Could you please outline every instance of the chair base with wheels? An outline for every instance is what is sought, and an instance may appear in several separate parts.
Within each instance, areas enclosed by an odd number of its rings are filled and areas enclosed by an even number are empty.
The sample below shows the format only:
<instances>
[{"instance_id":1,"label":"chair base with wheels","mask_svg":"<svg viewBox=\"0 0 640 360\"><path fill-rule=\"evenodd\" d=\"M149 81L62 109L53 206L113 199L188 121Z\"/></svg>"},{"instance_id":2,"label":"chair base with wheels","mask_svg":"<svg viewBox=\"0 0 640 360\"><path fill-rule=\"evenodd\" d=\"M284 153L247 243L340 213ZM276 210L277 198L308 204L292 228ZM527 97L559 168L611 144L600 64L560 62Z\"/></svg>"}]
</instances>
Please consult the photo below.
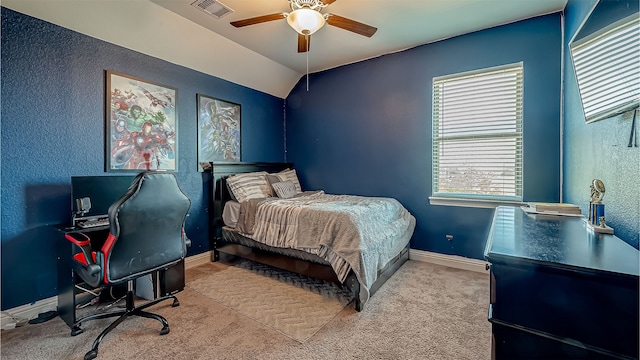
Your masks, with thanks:
<instances>
[{"instance_id":1,"label":"chair base with wheels","mask_svg":"<svg viewBox=\"0 0 640 360\"><path fill-rule=\"evenodd\" d=\"M165 318L157 314L148 312L143 310L149 307L166 300L173 299L172 307L176 307L180 305L179 301L175 295L167 295L150 301L136 307L134 303L134 281L130 279L127 283L126 306L124 310L106 313L94 314L87 316L76 321L73 325L71 331L71 335L75 336L84 332L81 327L82 323L92 320L114 317L119 317L104 330L100 334L93 343L92 349L85 354L84 360L88 360L96 358L98 353L98 347L105 336L127 318L130 316L138 316L157 320L162 323L163 327L160 331L160 335L164 335L170 332L169 324Z\"/></svg>"}]
</instances>

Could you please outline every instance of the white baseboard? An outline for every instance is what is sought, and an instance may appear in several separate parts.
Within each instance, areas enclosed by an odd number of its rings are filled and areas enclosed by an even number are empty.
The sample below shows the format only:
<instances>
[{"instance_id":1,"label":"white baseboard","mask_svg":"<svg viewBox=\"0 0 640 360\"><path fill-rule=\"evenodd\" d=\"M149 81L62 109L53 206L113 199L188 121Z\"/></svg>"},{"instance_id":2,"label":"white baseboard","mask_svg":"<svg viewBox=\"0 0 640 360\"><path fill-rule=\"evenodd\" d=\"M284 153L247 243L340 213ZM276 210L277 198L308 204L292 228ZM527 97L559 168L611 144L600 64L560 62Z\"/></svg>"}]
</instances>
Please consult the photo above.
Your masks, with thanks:
<instances>
[{"instance_id":1,"label":"white baseboard","mask_svg":"<svg viewBox=\"0 0 640 360\"><path fill-rule=\"evenodd\" d=\"M27 304L10 309L5 310L1 312L0 319L1 329L5 330L14 328L18 325L36 317L41 313L58 309L57 308L57 297L52 297L37 301L31 304Z\"/></svg>"},{"instance_id":2,"label":"white baseboard","mask_svg":"<svg viewBox=\"0 0 640 360\"><path fill-rule=\"evenodd\" d=\"M57 308L57 296L37 301L31 304L27 304L13 308L5 310L0 313L0 329L6 330L15 328L19 324L26 322L31 319L36 318L41 313L58 309ZM208 251L203 253L191 256L185 259L185 269L187 269L210 262L212 252Z\"/></svg>"},{"instance_id":3,"label":"white baseboard","mask_svg":"<svg viewBox=\"0 0 640 360\"><path fill-rule=\"evenodd\" d=\"M409 254L410 261L411 260L421 261L461 269L488 274L489 272L487 268L488 262L454 255L449 255L413 249L410 249Z\"/></svg>"},{"instance_id":4,"label":"white baseboard","mask_svg":"<svg viewBox=\"0 0 640 360\"><path fill-rule=\"evenodd\" d=\"M211 262L212 252L213 251L208 251L203 253L191 256L186 258L185 261L185 269L188 269L201 265Z\"/></svg>"}]
</instances>

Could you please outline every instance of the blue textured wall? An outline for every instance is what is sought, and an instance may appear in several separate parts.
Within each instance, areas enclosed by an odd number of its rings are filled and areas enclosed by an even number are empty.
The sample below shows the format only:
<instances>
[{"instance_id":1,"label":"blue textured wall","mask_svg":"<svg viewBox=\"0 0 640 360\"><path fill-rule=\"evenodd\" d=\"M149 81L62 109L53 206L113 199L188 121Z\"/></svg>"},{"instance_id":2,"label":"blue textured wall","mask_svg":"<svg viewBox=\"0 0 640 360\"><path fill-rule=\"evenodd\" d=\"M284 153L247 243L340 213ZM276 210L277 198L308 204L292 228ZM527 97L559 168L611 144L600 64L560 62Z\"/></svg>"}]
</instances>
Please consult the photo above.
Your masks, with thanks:
<instances>
[{"instance_id":1,"label":"blue textured wall","mask_svg":"<svg viewBox=\"0 0 640 360\"><path fill-rule=\"evenodd\" d=\"M632 114L628 113L593 123L586 124L578 91L575 73L568 46L570 40L596 3L596 0L569 0L565 12L566 16L565 27L566 38L565 49L565 70L564 147L564 182L563 191L564 201L579 205L586 215L590 198L590 184L595 177L604 181L606 190L604 199L606 220L609 225L614 228L615 235L636 248L640 245L640 147L627 147L630 137ZM598 4L588 22L590 29L638 12L639 4L637 0L608 0ZM638 127L640 123L640 118L635 120ZM640 134L640 130L636 130L636 137ZM590 19L598 19L597 23Z\"/></svg>"},{"instance_id":2,"label":"blue textured wall","mask_svg":"<svg viewBox=\"0 0 640 360\"><path fill-rule=\"evenodd\" d=\"M178 88L177 110L178 114L179 169L176 176L182 188L193 202L186 226L186 233L192 240L189 256L209 250L207 199L209 193L203 186L203 175L197 172L196 133L196 94L200 93L242 104L242 155L244 161L284 161L284 100L71 31L2 7L1 70L1 133L1 196L2 310L56 295L56 242L59 236L47 225L68 223L70 219L70 177L77 175L104 175L104 106L105 70L112 70Z\"/></svg>"},{"instance_id":3,"label":"blue textured wall","mask_svg":"<svg viewBox=\"0 0 640 360\"><path fill-rule=\"evenodd\" d=\"M287 98L286 107L287 125L287 160L295 162L304 187L323 190L327 192L395 197L417 218L417 227L411 242L411 248L481 259L494 209L469 208L429 205L428 198L431 194L431 119L432 77L524 61L524 201L560 201L560 114L562 30L560 14L552 14L458 37L311 75L308 93L304 77ZM447 233L455 236L451 243L445 239Z\"/></svg>"},{"instance_id":4,"label":"blue textured wall","mask_svg":"<svg viewBox=\"0 0 640 360\"><path fill-rule=\"evenodd\" d=\"M311 75L310 91L306 93L304 77L286 100L288 161L295 162L306 188L321 188L331 192L396 197L419 219L412 248L481 259L493 210L428 205L431 188L431 81L434 76L521 61L525 61L525 201L559 201L559 165L560 52L562 48L560 16L555 14L479 32ZM47 225L69 221L70 175L104 175L104 70L114 70L178 88L179 164L178 181L193 202L186 230L194 242L188 253L192 255L208 250L206 196L201 175L196 172L196 92L242 104L243 161L283 161L283 100L70 31L2 8L2 78L1 133L2 310L56 295L55 235ZM577 97L571 64L565 56L565 175L564 200L582 205L588 201L588 184L593 177L601 177L607 186L607 214L616 234L637 247L640 205L638 201L638 173L618 169L640 163L637 150L625 148L631 124L626 117L586 125L575 105ZM566 11L566 43L588 11L590 1L570 1ZM445 241L444 234L454 234L453 242Z\"/></svg>"}]
</instances>

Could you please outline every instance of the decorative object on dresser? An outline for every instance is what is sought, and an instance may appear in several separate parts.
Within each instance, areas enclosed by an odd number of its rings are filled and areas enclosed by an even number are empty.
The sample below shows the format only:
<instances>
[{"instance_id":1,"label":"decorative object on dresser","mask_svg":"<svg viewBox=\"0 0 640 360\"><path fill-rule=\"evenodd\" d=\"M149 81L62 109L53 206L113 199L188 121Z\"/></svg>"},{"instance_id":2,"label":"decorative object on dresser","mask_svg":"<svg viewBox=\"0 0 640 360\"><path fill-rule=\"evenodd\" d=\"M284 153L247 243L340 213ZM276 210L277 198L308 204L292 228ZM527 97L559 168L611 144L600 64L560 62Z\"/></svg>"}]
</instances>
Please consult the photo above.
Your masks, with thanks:
<instances>
[{"instance_id":1,"label":"decorative object on dresser","mask_svg":"<svg viewBox=\"0 0 640 360\"><path fill-rule=\"evenodd\" d=\"M535 219L517 207L499 206L495 211L484 254L485 258L490 264L490 302L488 318L492 325L492 359L639 359L639 287L640 259L638 250L613 235L589 232L581 218L558 216Z\"/></svg>"},{"instance_id":2,"label":"decorative object on dresser","mask_svg":"<svg viewBox=\"0 0 640 360\"><path fill-rule=\"evenodd\" d=\"M326 194L322 191L302 191L290 198L268 197L244 197L244 201L233 201L232 195L255 194L262 192L262 184L255 181L245 184L258 188L236 191L239 176L254 176L275 177L281 182L291 181L297 189L300 183L291 163L212 163L212 207L213 261L219 260L221 254L234 255L312 277L347 285L351 290L356 301L355 306L359 312L367 300L408 258L409 241L415 227L415 219L397 200L389 198ZM345 255L345 241L348 237L351 252ZM322 227L332 223L330 231L323 231ZM232 179L233 186L228 186L227 179ZM377 220L371 221L373 211ZM352 214L359 209L360 213Z\"/></svg>"},{"instance_id":3,"label":"decorative object on dresser","mask_svg":"<svg viewBox=\"0 0 640 360\"><path fill-rule=\"evenodd\" d=\"M576 216L582 216L580 208L576 205L565 203L558 203L536 202L529 202L523 209L525 212L539 214L555 215Z\"/></svg>"},{"instance_id":4,"label":"decorative object on dresser","mask_svg":"<svg viewBox=\"0 0 640 360\"><path fill-rule=\"evenodd\" d=\"M587 227L592 231L603 233L613 234L614 232L612 228L606 225L605 218L605 206L602 202L605 192L605 187L603 182L598 179L594 179L590 186L591 194L589 206L589 213Z\"/></svg>"}]
</instances>

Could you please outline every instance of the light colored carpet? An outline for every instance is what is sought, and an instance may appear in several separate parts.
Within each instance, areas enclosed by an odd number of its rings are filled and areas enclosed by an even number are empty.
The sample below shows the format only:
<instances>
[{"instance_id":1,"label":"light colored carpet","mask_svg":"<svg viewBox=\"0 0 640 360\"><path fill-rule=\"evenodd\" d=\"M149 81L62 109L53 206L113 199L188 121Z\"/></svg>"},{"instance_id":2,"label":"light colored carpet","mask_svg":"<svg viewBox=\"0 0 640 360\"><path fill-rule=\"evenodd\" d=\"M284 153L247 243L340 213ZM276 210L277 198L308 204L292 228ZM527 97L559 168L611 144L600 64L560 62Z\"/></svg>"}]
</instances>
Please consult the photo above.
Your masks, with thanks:
<instances>
[{"instance_id":1,"label":"light colored carpet","mask_svg":"<svg viewBox=\"0 0 640 360\"><path fill-rule=\"evenodd\" d=\"M251 262L246 261L220 271L187 283L188 287L242 314L302 343L306 341L334 318L351 300L348 293L336 284L316 280L289 272Z\"/></svg>"},{"instance_id":2,"label":"light colored carpet","mask_svg":"<svg viewBox=\"0 0 640 360\"><path fill-rule=\"evenodd\" d=\"M410 260L367 302L362 312L356 312L352 305L347 306L326 325L304 343L298 342L187 287L178 294L181 305L172 309L170 300L148 309L165 316L170 323L171 333L159 336L161 325L155 320L139 318L128 319L106 336L101 345L97 360L114 360L131 359L160 360L174 359L185 360L287 360L291 359L310 360L404 359L413 360L490 360L491 327L487 319L489 299L489 280L488 275ZM0 359L8 360L80 360L91 347L93 340L112 320L103 319L89 322L83 325L85 332L74 337L70 336L70 329L59 317L41 324L28 325L0 332ZM197 280L228 269L228 264L209 263L187 270L187 286Z\"/></svg>"}]
</instances>

